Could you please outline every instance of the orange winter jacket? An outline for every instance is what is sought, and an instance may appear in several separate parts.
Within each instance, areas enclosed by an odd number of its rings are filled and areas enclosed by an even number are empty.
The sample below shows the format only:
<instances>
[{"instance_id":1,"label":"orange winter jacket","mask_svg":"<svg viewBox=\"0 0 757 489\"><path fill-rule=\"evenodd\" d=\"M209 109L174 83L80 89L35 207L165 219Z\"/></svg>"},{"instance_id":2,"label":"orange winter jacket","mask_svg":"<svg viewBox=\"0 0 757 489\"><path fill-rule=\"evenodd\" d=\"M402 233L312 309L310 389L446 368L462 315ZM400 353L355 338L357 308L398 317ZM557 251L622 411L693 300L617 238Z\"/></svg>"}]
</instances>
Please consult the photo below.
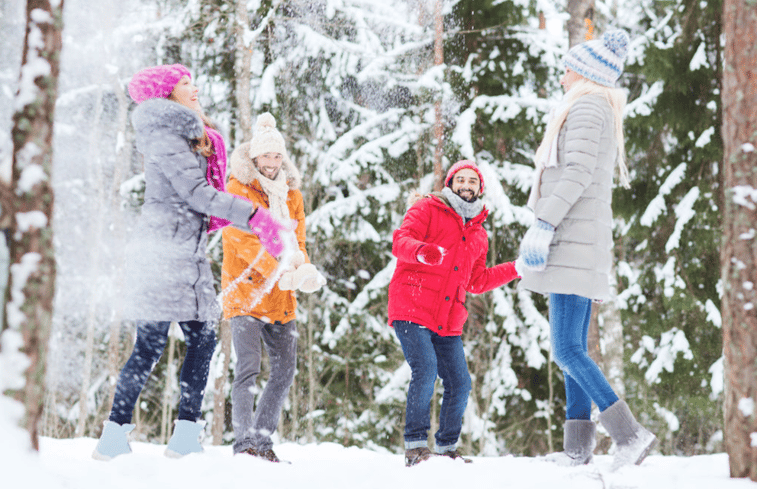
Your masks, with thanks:
<instances>
[{"instance_id":1,"label":"orange winter jacket","mask_svg":"<svg viewBox=\"0 0 757 489\"><path fill-rule=\"evenodd\" d=\"M284 323L295 319L296 299L294 291L281 291L276 283L269 293L263 296L257 304L250 308L250 303L257 292L263 290L266 279L274 272L278 264L277 260L266 251L249 272L234 285L228 286L242 274L254 260L262 246L257 236L228 225L223 230L223 253L222 286L224 291L223 302L224 315L226 319L243 315L251 316L269 323L279 322ZM305 246L306 236L304 206L301 191L290 187L287 203L291 219L297 220L296 235L299 247L305 257L305 262L310 263ZM268 197L256 179L244 185L232 172L226 191L251 201L255 206L269 207Z\"/></svg>"}]
</instances>

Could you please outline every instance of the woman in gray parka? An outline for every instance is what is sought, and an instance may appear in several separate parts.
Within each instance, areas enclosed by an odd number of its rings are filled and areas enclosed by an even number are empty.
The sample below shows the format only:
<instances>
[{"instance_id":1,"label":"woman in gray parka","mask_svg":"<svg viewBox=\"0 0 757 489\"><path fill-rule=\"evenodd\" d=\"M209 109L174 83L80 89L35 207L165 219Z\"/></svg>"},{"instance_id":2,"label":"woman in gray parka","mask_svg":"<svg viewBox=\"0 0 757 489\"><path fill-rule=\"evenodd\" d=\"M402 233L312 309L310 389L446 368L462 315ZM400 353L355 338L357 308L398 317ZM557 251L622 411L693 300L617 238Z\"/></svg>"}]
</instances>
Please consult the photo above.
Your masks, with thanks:
<instances>
[{"instance_id":1,"label":"woman in gray parka","mask_svg":"<svg viewBox=\"0 0 757 489\"><path fill-rule=\"evenodd\" d=\"M130 422L136 401L152 369L162 354L171 321L177 321L184 334L187 350L181 373L179 410L174 432L167 446L166 455L176 457L203 450L197 439L205 423L199 422L210 361L215 347L214 322L220 314L209 263L205 254L209 226L218 227L229 224L255 233L269 252L276 257L283 251L283 242L279 235L284 227L265 210L223 192L226 153L223 140L203 115L188 71L184 66L176 64L146 68L133 76L128 91L138 106L132 116L138 150L144 157L146 188L140 218L127 254L125 319L136 320L137 336L133 352L120 374L110 415L93 455L95 459L106 460L131 451L127 436L134 427Z\"/></svg>"},{"instance_id":2,"label":"woman in gray parka","mask_svg":"<svg viewBox=\"0 0 757 489\"><path fill-rule=\"evenodd\" d=\"M628 175L624 160L624 144L622 116L627 96L614 85L622 72L628 44L628 36L622 29L606 33L601 39L574 46L564 58L566 70L561 82L567 94L548 124L545 136L536 154L537 177L528 200L537 220L525 235L521 244L522 288L549 295L549 315L553 353L556 362L564 372L566 396L566 422L564 426L564 451L547 457L564 465L590 464L595 443L595 424L591 419L592 400L600 410L599 419L616 444L614 467L626 464L640 464L656 443L656 437L637 422L624 401L619 399L594 361L587 354L587 338L593 300L609 299L609 275L611 270L612 226L611 196L615 162L619 165L621 183L628 187Z\"/></svg>"}]
</instances>

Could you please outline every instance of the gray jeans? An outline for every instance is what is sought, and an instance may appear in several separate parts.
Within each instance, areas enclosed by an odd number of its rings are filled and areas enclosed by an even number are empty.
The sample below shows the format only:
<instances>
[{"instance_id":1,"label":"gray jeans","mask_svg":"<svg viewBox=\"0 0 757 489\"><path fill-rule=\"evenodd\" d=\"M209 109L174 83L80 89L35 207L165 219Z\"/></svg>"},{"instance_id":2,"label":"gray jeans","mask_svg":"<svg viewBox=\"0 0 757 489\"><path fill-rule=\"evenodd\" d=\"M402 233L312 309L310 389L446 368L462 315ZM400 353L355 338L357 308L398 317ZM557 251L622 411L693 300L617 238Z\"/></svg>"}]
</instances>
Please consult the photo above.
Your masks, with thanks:
<instances>
[{"instance_id":1,"label":"gray jeans","mask_svg":"<svg viewBox=\"0 0 757 489\"><path fill-rule=\"evenodd\" d=\"M297 329L295 320L284 323L269 324L251 316L238 316L231 319L233 342L237 357L236 371L232 391L232 422L235 436L234 453L238 453L248 448L259 450L266 450L272 448L273 444L271 437L277 426L282 408L294 379L296 367L297 341ZM257 376L260 372L261 362L261 339L268 355L271 369L269 378L258 402L257 409L254 409Z\"/></svg>"}]
</instances>

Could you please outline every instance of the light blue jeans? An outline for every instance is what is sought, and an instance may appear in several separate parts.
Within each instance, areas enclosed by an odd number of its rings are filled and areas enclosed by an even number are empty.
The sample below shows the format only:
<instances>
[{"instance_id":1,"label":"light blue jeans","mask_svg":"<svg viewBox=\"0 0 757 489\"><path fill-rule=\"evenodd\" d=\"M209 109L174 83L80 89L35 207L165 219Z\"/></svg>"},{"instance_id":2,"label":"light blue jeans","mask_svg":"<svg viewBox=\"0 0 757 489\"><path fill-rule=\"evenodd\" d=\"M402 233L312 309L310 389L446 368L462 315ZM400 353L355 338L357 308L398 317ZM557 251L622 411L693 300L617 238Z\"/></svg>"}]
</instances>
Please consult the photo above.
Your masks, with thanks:
<instances>
[{"instance_id":1,"label":"light blue jeans","mask_svg":"<svg viewBox=\"0 0 757 489\"><path fill-rule=\"evenodd\" d=\"M597 365L588 355L588 331L591 315L591 300L577 295L550 294L549 303L549 317L554 360L564 372L566 396L566 420L590 420L592 400L602 412L618 400L618 397Z\"/></svg>"}]
</instances>

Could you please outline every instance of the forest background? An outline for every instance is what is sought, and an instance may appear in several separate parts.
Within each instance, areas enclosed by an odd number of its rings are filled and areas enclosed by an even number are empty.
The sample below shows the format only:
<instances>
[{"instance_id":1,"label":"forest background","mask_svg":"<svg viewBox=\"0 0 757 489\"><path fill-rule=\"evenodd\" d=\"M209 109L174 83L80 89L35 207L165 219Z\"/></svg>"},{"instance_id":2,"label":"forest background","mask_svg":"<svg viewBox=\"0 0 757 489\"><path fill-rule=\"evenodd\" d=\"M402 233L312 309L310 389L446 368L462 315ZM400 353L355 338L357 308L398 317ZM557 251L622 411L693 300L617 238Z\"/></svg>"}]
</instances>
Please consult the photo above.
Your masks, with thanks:
<instances>
[{"instance_id":1,"label":"forest background","mask_svg":"<svg viewBox=\"0 0 757 489\"><path fill-rule=\"evenodd\" d=\"M400 451L408 368L386 319L387 285L392 272L391 236L402 220L409 192L433 189L435 159L441 155L444 169L462 157L477 160L486 179L490 242L489 266L516 258L519 241L533 218L524 205L533 179L532 155L542 135L548 110L560 97L561 57L568 48L568 4L543 0L444 0L443 5L443 65L435 55L434 2L423 0L237 0L136 0L123 5L83 0L66 0L54 143L56 289L42 434L51 437L97 436L110 407L115 377L132 348L134 327L119 317L124 246L138 211L144 180L128 117L133 105L124 89L133 73L147 65L180 62L191 68L206 111L220 126L230 150L247 140L256 114L272 111L303 176L310 256L330 282L320 293L299 297L299 370L277 434L282 441L335 441L343 445ZM592 353L643 423L659 436L661 453L687 455L723 451L723 362L719 242L722 211L721 70L721 1L596 0L589 16L594 37L614 26L628 30L633 41L621 84L630 94L625 120L631 189L617 188L614 193L617 299L595 308L598 346ZM546 300L511 285L467 300L470 313L464 338L473 384L461 442L467 454L543 454L561 446L564 399L561 373L550 360ZM135 415L137 439L165 443L175 411L183 343L178 328L140 399ZM18 79L24 24L23 4L3 2L0 13L0 46L7 55L0 63L0 164L10 166L10 113ZM230 387L234 364L226 326L222 322L204 411L208 436L217 444L230 442ZM218 234L208 247L217 273L222 253Z\"/></svg>"}]
</instances>

